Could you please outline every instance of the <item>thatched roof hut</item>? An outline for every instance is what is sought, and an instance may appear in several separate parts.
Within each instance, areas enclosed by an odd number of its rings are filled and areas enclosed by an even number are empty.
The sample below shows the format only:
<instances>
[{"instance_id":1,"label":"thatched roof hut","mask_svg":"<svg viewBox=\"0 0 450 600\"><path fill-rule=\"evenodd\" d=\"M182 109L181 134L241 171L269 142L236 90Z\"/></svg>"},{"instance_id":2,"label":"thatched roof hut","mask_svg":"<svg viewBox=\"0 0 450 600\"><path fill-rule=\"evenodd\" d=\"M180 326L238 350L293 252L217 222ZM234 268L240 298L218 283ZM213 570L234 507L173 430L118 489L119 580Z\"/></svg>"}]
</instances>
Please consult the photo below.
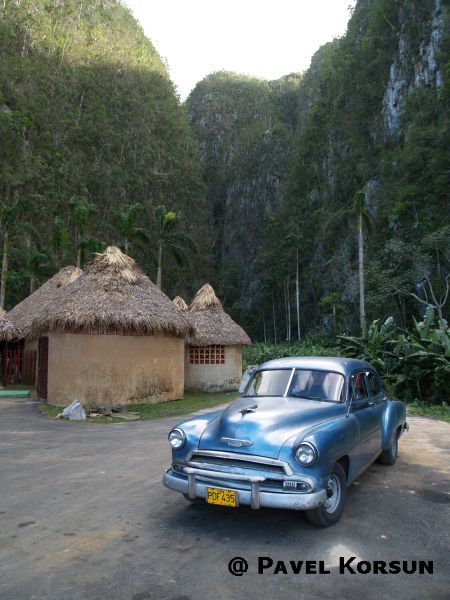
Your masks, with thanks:
<instances>
[{"instance_id":1,"label":"thatched roof hut","mask_svg":"<svg viewBox=\"0 0 450 600\"><path fill-rule=\"evenodd\" d=\"M163 333L183 337L191 330L188 321L176 308L169 299L138 267L132 258L122 253L118 248L111 246L97 256L69 288L64 289L52 303L36 313L32 328L33 334L38 335L45 331L68 328L83 331L117 328L130 330L136 333Z\"/></svg>"},{"instance_id":2,"label":"thatched roof hut","mask_svg":"<svg viewBox=\"0 0 450 600\"><path fill-rule=\"evenodd\" d=\"M11 341L9 340L20 338L21 334L20 330L15 327L6 317L6 311L0 307L0 341Z\"/></svg>"},{"instance_id":3,"label":"thatched roof hut","mask_svg":"<svg viewBox=\"0 0 450 600\"><path fill-rule=\"evenodd\" d=\"M180 310L184 310L182 311L188 310L189 307L182 297L178 296L176 296L172 301L175 306Z\"/></svg>"},{"instance_id":4,"label":"thatched roof hut","mask_svg":"<svg viewBox=\"0 0 450 600\"><path fill-rule=\"evenodd\" d=\"M27 338L31 336L32 330L32 323L38 312L42 310L47 303L52 302L55 297L59 292L78 278L82 272L78 267L71 266L64 267L34 292L23 300L7 313L8 318L21 333L21 337Z\"/></svg>"},{"instance_id":5,"label":"thatched roof hut","mask_svg":"<svg viewBox=\"0 0 450 600\"><path fill-rule=\"evenodd\" d=\"M189 307L188 317L195 330L195 334L188 336L188 343L193 346L221 345L225 346L240 345L250 345L251 341L249 337L243 329L233 321L233 319L225 312L221 303L217 297L212 286L206 283L197 293Z\"/></svg>"},{"instance_id":6,"label":"thatched roof hut","mask_svg":"<svg viewBox=\"0 0 450 600\"><path fill-rule=\"evenodd\" d=\"M52 404L67 405L75 399L92 406L137 404L183 398L184 389L184 339L191 333L191 326L184 315L156 285L139 269L134 260L115 247L108 247L105 252L98 254L77 279L60 291L53 301L35 313L32 326L32 335L40 338L40 346L46 354L42 362L48 366L48 376L39 387L39 396Z\"/></svg>"},{"instance_id":7,"label":"thatched roof hut","mask_svg":"<svg viewBox=\"0 0 450 600\"><path fill-rule=\"evenodd\" d=\"M245 332L224 310L213 289L209 284L205 284L197 293L189 308L185 313L195 331L186 338L185 363L185 386L188 391L205 392L232 391L238 389L242 376L242 345L251 345L251 340Z\"/></svg>"}]
</instances>

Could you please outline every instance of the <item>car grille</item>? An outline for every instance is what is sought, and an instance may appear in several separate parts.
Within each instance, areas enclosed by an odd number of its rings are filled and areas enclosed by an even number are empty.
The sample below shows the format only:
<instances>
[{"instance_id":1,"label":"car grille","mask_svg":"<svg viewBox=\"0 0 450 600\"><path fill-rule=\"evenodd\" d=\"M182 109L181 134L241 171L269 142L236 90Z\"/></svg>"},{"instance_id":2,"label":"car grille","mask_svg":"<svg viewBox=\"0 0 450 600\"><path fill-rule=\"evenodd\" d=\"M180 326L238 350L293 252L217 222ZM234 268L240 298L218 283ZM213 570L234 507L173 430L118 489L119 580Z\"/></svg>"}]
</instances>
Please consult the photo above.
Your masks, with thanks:
<instances>
[{"instance_id":1,"label":"car grille","mask_svg":"<svg viewBox=\"0 0 450 600\"><path fill-rule=\"evenodd\" d=\"M252 473L260 474L264 473L269 479L284 479L286 474L286 470L283 464L272 464L270 459L266 462L260 462L252 461L250 456L249 460L236 457L231 452L229 456L224 456L224 452L219 455L206 454L201 452L194 452L189 459L189 465L212 470L241 473Z\"/></svg>"}]
</instances>

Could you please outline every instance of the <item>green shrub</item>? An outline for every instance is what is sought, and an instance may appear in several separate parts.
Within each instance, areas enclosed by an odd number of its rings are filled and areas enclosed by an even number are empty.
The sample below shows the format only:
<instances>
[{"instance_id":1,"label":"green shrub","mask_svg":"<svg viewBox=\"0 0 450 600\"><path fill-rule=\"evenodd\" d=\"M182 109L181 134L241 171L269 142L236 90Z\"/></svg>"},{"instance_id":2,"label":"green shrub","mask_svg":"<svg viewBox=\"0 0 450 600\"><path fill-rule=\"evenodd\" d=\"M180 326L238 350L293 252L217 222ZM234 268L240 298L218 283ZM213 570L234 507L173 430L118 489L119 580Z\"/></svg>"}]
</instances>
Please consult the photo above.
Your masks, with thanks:
<instances>
[{"instance_id":1,"label":"green shrub","mask_svg":"<svg viewBox=\"0 0 450 600\"><path fill-rule=\"evenodd\" d=\"M450 385L450 329L445 319L437 319L431 306L426 309L423 321L419 322L415 321L413 331L409 332L398 329L392 316L382 323L378 320L373 321L369 327L366 337L339 335L336 347L331 340L320 338L305 339L300 342L268 343L257 343L244 349L243 358L243 366L258 365L270 359L292 356L344 356L366 360L376 368L382 379L388 394L410 403L424 403L428 405L441 405L448 401Z\"/></svg>"},{"instance_id":2,"label":"green shrub","mask_svg":"<svg viewBox=\"0 0 450 600\"><path fill-rule=\"evenodd\" d=\"M372 323L365 338L342 335L338 338L343 355L367 360L377 368L388 391L406 401L412 402L416 400L430 404L439 404L448 399L448 391L450 384L450 330L446 320L436 318L433 308L429 306L426 310L424 320L420 322L414 321L414 330L410 332L399 331L391 316L381 325L378 320Z\"/></svg>"},{"instance_id":3,"label":"green shrub","mask_svg":"<svg viewBox=\"0 0 450 600\"><path fill-rule=\"evenodd\" d=\"M414 321L414 329L410 334L399 334L395 350L400 363L399 373L396 383L397 389L405 394L409 400L416 398L427 403L438 404L448 400L450 384L450 330L445 319L436 319L433 309L429 306L426 310L424 320L420 322Z\"/></svg>"},{"instance_id":4,"label":"green shrub","mask_svg":"<svg viewBox=\"0 0 450 600\"><path fill-rule=\"evenodd\" d=\"M249 365L258 365L268 360L285 357L294 356L339 356L340 352L338 348L332 345L328 345L325 341L316 339L306 339L301 341L278 343L269 343L259 342L244 348L243 355L243 367L245 368Z\"/></svg>"}]
</instances>

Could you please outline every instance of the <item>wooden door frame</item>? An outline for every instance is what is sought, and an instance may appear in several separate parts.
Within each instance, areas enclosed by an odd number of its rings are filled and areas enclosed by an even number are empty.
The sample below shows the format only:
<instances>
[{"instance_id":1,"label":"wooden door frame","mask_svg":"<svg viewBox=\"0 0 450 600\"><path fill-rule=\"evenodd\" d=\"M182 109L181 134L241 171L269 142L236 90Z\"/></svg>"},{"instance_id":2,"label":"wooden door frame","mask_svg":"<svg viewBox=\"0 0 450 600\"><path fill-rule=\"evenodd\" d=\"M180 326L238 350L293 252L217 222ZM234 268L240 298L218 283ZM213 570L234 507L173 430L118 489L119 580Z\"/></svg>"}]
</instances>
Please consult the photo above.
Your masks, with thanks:
<instances>
[{"instance_id":1,"label":"wooden door frame","mask_svg":"<svg viewBox=\"0 0 450 600\"><path fill-rule=\"evenodd\" d=\"M38 383L37 387L38 397L43 400L48 400L48 366L49 344L49 340L48 336L44 336L39 338L38 345ZM44 367L46 371L45 378L45 392L42 388L41 373ZM43 356L43 348L46 344L46 356L44 361L42 360ZM42 366L45 365L45 367Z\"/></svg>"}]
</instances>

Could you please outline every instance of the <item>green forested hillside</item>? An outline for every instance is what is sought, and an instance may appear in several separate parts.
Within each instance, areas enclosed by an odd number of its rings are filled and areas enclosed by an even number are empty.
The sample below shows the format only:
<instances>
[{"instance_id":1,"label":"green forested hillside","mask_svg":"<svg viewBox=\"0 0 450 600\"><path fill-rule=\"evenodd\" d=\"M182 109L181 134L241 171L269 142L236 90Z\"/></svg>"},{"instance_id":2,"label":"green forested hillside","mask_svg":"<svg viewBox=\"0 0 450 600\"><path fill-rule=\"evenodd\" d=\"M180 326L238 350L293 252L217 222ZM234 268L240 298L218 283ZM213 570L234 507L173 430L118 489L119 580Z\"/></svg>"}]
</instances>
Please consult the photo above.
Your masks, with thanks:
<instances>
[{"instance_id":1,"label":"green forested hillside","mask_svg":"<svg viewBox=\"0 0 450 600\"><path fill-rule=\"evenodd\" d=\"M287 143L280 170L273 159L270 166L278 173L275 203L267 193L272 188L270 168L264 163L266 134L257 116L247 114L248 82L235 76L221 77L221 95L216 94L216 75L201 82L186 103L202 148L219 148L202 154L210 174L207 182L210 198L221 198L216 222L222 235L222 268L219 273L237 317L259 338L289 337L289 319L292 338L297 336L295 283L298 254L301 332L322 333L359 329L358 222L361 214L363 235L366 319L382 318L392 314L400 326L407 326L426 308L418 299L438 305L445 295L450 256L449 188L450 182L449 124L450 74L448 2L437 0L358 0L344 37L321 47L306 74L296 80L287 109L288 117L276 115ZM232 149L243 152L230 172L230 161L220 150L233 139ZM226 235L249 242L251 247L232 245L233 273L226 266L230 253ZM269 146L272 159L277 155L277 145L270 139ZM261 91L271 87L269 82L257 82ZM219 122L224 130L218 137L215 124ZM232 234L227 234L227 222L232 219ZM253 157L260 170L251 168Z\"/></svg>"},{"instance_id":2,"label":"green forested hillside","mask_svg":"<svg viewBox=\"0 0 450 600\"><path fill-rule=\"evenodd\" d=\"M186 251L191 267L179 268L169 254L162 282L169 293L195 290L207 274L206 248L211 240L197 144L193 139L185 113L177 98L164 63L127 8L115 0L6 0L0 4L0 167L1 230L9 233L10 274L7 287L6 304L8 308L28 293L31 282L39 283L63 264L75 262L76 246L82 244L86 260L90 251L109 243L124 243L115 213L137 203L143 205L136 224L148 233L150 240L146 245L131 241L129 250L153 279L156 275L156 242L154 208L161 203L178 214L179 228L196 242L202 258Z\"/></svg>"},{"instance_id":3,"label":"green forested hillside","mask_svg":"<svg viewBox=\"0 0 450 600\"><path fill-rule=\"evenodd\" d=\"M226 72L214 73L198 83L183 107L178 100L164 63L128 10L117 0L6 0L0 6L0 228L3 247L9 246L9 274L5 306L10 307L62 265L75 262L78 250L85 262L92 251L110 242L123 245L155 279L159 227L154 209L161 204L178 217L171 241L187 236L196 244L183 245L184 267L167 251L163 264L163 290L189 297L202 282L210 280L232 314L255 339L297 337L296 311L299 305L301 335L360 331L359 288L364 274L367 321L392 315L403 328L422 315L427 301L437 306L444 301L449 268L450 226L449 221L450 155L448 147L450 115L449 0L358 0L345 36L320 47L305 74L292 74L272 82ZM449 301L440 312L448 316Z\"/></svg>"}]
</instances>

